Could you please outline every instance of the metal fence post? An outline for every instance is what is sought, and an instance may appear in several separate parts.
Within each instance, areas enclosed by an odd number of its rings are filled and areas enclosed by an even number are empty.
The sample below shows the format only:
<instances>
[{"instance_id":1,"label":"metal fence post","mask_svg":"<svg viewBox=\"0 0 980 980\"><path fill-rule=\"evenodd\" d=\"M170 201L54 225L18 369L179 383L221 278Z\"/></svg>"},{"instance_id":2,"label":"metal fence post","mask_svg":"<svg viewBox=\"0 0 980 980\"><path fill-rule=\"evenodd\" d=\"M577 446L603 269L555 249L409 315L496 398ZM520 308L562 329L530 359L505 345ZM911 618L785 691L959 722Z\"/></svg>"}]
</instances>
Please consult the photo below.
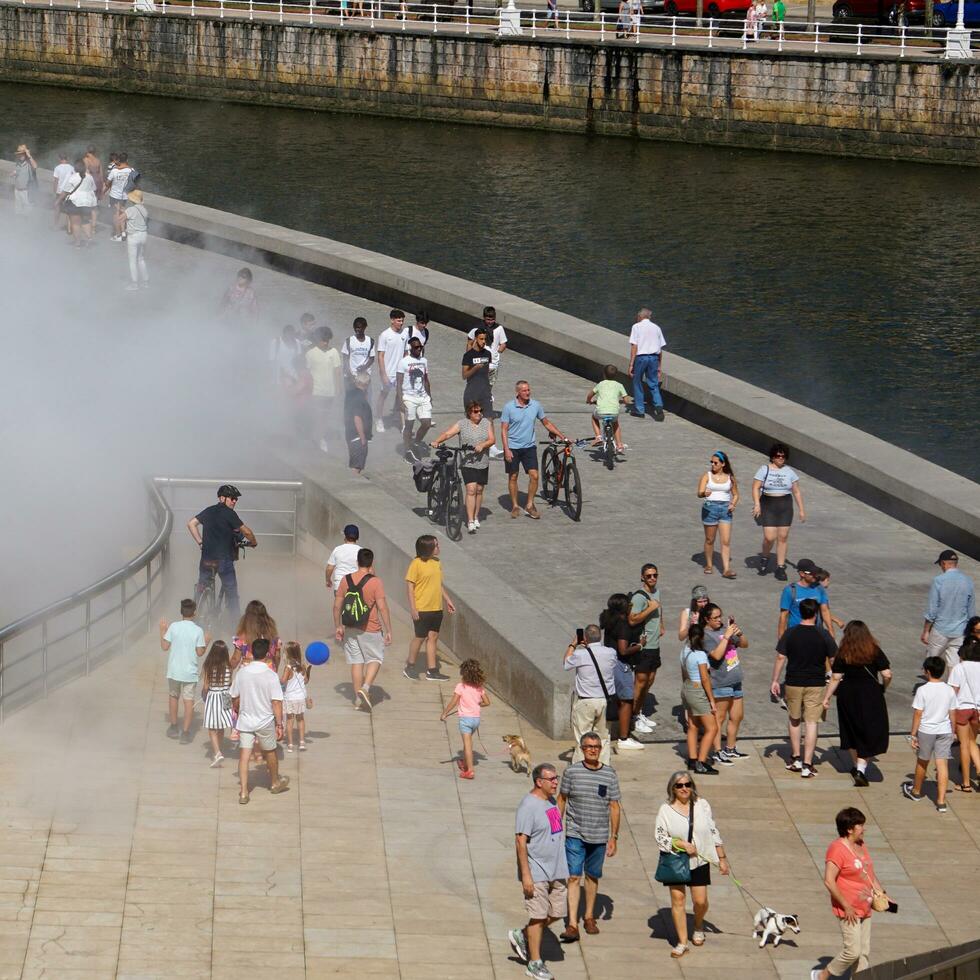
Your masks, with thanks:
<instances>
[{"instance_id":1,"label":"metal fence post","mask_svg":"<svg viewBox=\"0 0 980 980\"><path fill-rule=\"evenodd\" d=\"M468 4L465 9L465 31L466 35L470 35L470 7Z\"/></svg>"},{"instance_id":2,"label":"metal fence post","mask_svg":"<svg viewBox=\"0 0 980 980\"><path fill-rule=\"evenodd\" d=\"M713 47L713 18L709 18L708 44L709 49Z\"/></svg>"},{"instance_id":3,"label":"metal fence post","mask_svg":"<svg viewBox=\"0 0 980 980\"><path fill-rule=\"evenodd\" d=\"M900 47L899 56L900 58L904 57L905 52L906 40L906 29L904 25L901 26L900 41Z\"/></svg>"},{"instance_id":4,"label":"metal fence post","mask_svg":"<svg viewBox=\"0 0 980 980\"><path fill-rule=\"evenodd\" d=\"M224 0L219 0L219 19L224 19Z\"/></svg>"},{"instance_id":5,"label":"metal fence post","mask_svg":"<svg viewBox=\"0 0 980 980\"><path fill-rule=\"evenodd\" d=\"M531 20L532 34L532 38L536 38L536 11L532 10L531 13Z\"/></svg>"},{"instance_id":6,"label":"metal fence post","mask_svg":"<svg viewBox=\"0 0 980 980\"><path fill-rule=\"evenodd\" d=\"M605 17L604 12L600 11L600 41L603 42L605 41Z\"/></svg>"},{"instance_id":7,"label":"metal fence post","mask_svg":"<svg viewBox=\"0 0 980 980\"><path fill-rule=\"evenodd\" d=\"M314 6L314 0L310 0L309 19L309 24L311 25L313 24Z\"/></svg>"},{"instance_id":8,"label":"metal fence post","mask_svg":"<svg viewBox=\"0 0 980 980\"><path fill-rule=\"evenodd\" d=\"M4 706L4 657L3 644L0 644L0 724L3 720Z\"/></svg>"},{"instance_id":9,"label":"metal fence post","mask_svg":"<svg viewBox=\"0 0 980 980\"><path fill-rule=\"evenodd\" d=\"M815 35L814 52L816 53L819 48L819 33L820 27L819 23L815 23Z\"/></svg>"},{"instance_id":10,"label":"metal fence post","mask_svg":"<svg viewBox=\"0 0 980 980\"><path fill-rule=\"evenodd\" d=\"M191 16L194 17L195 15L195 0L191 0Z\"/></svg>"},{"instance_id":11,"label":"metal fence post","mask_svg":"<svg viewBox=\"0 0 980 980\"><path fill-rule=\"evenodd\" d=\"M253 0L249 0L249 20L252 21L254 14L254 7Z\"/></svg>"},{"instance_id":12,"label":"metal fence post","mask_svg":"<svg viewBox=\"0 0 980 980\"><path fill-rule=\"evenodd\" d=\"M566 39L569 40L570 38L570 12L566 11Z\"/></svg>"},{"instance_id":13,"label":"metal fence post","mask_svg":"<svg viewBox=\"0 0 980 980\"><path fill-rule=\"evenodd\" d=\"M782 52L783 48L784 34L784 22L780 20L779 30L778 47L778 51Z\"/></svg>"},{"instance_id":14,"label":"metal fence post","mask_svg":"<svg viewBox=\"0 0 980 980\"><path fill-rule=\"evenodd\" d=\"M283 0L279 0L279 23L283 23L283 12L284 14L283 5Z\"/></svg>"},{"instance_id":15,"label":"metal fence post","mask_svg":"<svg viewBox=\"0 0 980 980\"><path fill-rule=\"evenodd\" d=\"M860 55L862 51L862 25L859 21L858 27L856 51L857 55Z\"/></svg>"},{"instance_id":16,"label":"metal fence post","mask_svg":"<svg viewBox=\"0 0 980 980\"><path fill-rule=\"evenodd\" d=\"M672 48L676 46L677 36L677 18L675 15L672 19L672 25L671 44Z\"/></svg>"},{"instance_id":17,"label":"metal fence post","mask_svg":"<svg viewBox=\"0 0 980 980\"><path fill-rule=\"evenodd\" d=\"M437 4L433 4L433 34L438 33L438 13Z\"/></svg>"}]
</instances>

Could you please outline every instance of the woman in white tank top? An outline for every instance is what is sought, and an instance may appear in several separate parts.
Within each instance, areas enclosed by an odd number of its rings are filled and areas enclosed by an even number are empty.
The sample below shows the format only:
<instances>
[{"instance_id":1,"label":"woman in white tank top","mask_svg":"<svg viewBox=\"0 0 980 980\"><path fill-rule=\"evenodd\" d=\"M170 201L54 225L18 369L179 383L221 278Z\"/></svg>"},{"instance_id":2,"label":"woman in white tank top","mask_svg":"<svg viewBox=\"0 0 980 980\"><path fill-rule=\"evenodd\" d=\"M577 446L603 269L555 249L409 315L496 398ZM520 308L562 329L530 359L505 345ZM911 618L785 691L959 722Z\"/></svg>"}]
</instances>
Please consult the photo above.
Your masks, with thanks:
<instances>
[{"instance_id":1,"label":"woman in white tank top","mask_svg":"<svg viewBox=\"0 0 980 980\"><path fill-rule=\"evenodd\" d=\"M716 451L710 458L708 471L701 477L698 488L698 496L703 499L701 518L704 529L705 574L713 574L715 540L720 528L723 577L730 579L736 578L736 573L731 569L730 556L732 517L739 500L738 488L729 457L723 451Z\"/></svg>"}]
</instances>

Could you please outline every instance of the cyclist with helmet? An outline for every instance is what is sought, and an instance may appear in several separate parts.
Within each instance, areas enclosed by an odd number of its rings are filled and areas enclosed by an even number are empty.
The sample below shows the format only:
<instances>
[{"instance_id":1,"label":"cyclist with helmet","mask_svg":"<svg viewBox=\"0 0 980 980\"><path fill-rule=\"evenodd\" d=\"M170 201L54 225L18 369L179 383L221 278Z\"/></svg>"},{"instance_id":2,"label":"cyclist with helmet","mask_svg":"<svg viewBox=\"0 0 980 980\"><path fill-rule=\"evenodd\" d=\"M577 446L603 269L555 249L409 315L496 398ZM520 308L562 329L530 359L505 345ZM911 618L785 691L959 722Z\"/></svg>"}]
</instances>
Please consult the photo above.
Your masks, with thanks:
<instances>
[{"instance_id":1,"label":"cyclist with helmet","mask_svg":"<svg viewBox=\"0 0 980 980\"><path fill-rule=\"evenodd\" d=\"M234 511L241 494L236 486L225 484L217 489L218 503L206 508L188 521L187 527L194 540L201 548L201 558L196 596L198 600L215 571L220 578L230 613L237 619L240 609L235 564L243 538L245 546L256 547L257 543L254 533Z\"/></svg>"}]
</instances>

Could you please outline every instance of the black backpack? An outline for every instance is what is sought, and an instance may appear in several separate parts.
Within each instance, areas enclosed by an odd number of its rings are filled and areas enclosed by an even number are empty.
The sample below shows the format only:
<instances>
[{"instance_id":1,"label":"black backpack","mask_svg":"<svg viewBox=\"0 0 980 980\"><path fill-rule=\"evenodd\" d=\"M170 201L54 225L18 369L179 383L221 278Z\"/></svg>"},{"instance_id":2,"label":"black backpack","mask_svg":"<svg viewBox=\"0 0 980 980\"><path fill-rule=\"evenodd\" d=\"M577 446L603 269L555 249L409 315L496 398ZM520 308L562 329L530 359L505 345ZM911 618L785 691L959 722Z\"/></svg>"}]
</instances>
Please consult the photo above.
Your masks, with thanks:
<instances>
[{"instance_id":1,"label":"black backpack","mask_svg":"<svg viewBox=\"0 0 980 980\"><path fill-rule=\"evenodd\" d=\"M367 582L376 576L367 573L356 586L351 575L345 576L346 586L341 612L341 622L346 627L365 628L372 608L365 601L363 595L363 589Z\"/></svg>"},{"instance_id":2,"label":"black backpack","mask_svg":"<svg viewBox=\"0 0 980 980\"><path fill-rule=\"evenodd\" d=\"M141 178L141 172L135 168L131 166L124 190L126 194L130 193L138 188L138 183Z\"/></svg>"}]
</instances>

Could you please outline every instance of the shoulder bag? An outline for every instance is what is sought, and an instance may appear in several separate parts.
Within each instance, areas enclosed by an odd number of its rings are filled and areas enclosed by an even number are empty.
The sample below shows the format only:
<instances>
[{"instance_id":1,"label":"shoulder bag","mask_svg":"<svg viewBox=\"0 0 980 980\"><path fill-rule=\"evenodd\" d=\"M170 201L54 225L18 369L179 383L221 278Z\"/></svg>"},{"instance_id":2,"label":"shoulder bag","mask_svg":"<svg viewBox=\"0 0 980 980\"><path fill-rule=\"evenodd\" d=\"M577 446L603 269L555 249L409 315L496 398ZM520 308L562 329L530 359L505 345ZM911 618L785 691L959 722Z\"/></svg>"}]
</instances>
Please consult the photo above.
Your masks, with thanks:
<instances>
[{"instance_id":1,"label":"shoulder bag","mask_svg":"<svg viewBox=\"0 0 980 980\"><path fill-rule=\"evenodd\" d=\"M615 694L611 695L607 688L596 658L590 647L587 644L585 648L588 653L598 676L601 689L606 700L606 720L618 720L618 701L615 697Z\"/></svg>"},{"instance_id":2,"label":"shoulder bag","mask_svg":"<svg viewBox=\"0 0 980 980\"><path fill-rule=\"evenodd\" d=\"M660 851L658 862L654 879L663 884L672 885L678 885L689 884L691 880L690 855L685 852L666 852ZM693 822L695 801L692 801L689 806L689 817L688 842L693 842Z\"/></svg>"}]
</instances>

